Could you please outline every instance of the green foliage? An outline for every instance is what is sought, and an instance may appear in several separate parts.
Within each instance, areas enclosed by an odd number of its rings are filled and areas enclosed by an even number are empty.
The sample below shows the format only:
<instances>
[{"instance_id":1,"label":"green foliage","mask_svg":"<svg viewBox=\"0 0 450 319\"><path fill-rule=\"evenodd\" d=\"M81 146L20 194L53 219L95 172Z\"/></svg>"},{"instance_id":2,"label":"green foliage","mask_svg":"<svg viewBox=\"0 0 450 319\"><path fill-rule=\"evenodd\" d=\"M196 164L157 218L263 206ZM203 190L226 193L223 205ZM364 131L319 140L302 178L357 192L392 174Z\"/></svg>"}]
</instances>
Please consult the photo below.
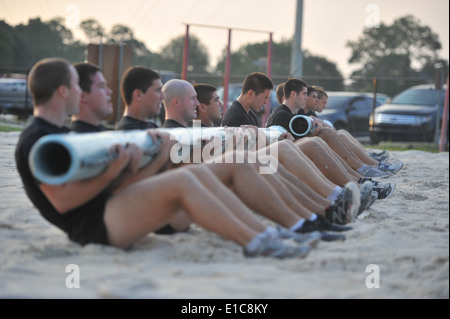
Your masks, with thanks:
<instances>
[{"instance_id":1,"label":"green foliage","mask_svg":"<svg viewBox=\"0 0 450 319\"><path fill-rule=\"evenodd\" d=\"M379 28L366 28L360 38L355 41L348 41L347 45L352 51L348 62L360 65L359 69L353 72L352 77L363 77L368 78L379 77L379 92L392 96L415 84L422 83L428 79L434 79L436 63L441 63L444 68L448 69L448 61L439 60L438 52L442 47L437 35L428 26L424 26L413 16L407 15L394 21L391 26L381 23ZM368 83L360 82L358 89L367 90ZM395 82L383 83L383 78L399 79ZM411 82L412 78L417 79L417 83Z\"/></svg>"},{"instance_id":2,"label":"green foliage","mask_svg":"<svg viewBox=\"0 0 450 319\"><path fill-rule=\"evenodd\" d=\"M80 27L87 39L86 43L74 39L72 32L65 26L62 18L58 17L48 21L42 21L38 18L30 19L27 24L10 26L0 19L0 63L2 67L15 67L30 68L34 62L46 57L57 56L65 58L72 62L77 62L85 60L87 43L98 43L116 44L123 43L131 46L133 50L133 64L145 65L158 70L164 70L181 73L184 42L184 35L172 39L158 52L150 52L144 43L135 38L133 30L124 25L116 24L107 32L96 19L88 19L81 22ZM392 25L381 24L379 28L366 28L359 39L346 43L351 50L350 62L360 66L351 77L366 79L356 83L351 89L361 91L372 91L372 77L379 77L378 91L392 96L410 86L430 80L434 80L436 65L440 64L444 70L448 70L448 61L437 58L441 46L438 37L428 26L422 26L418 20L411 15L393 21ZM189 81L207 81L215 85L220 85L225 68L225 48L216 66L211 66L209 54L206 48L196 36L191 35L189 43ZM303 61L303 78L309 84L319 85L330 91L344 90L343 78L335 63L305 50ZM267 72L267 41L243 45L231 55L231 65L232 81L241 81L246 74L257 71ZM289 79L292 41L284 39L279 42L273 42L272 75L275 85ZM412 77L418 82L411 82Z\"/></svg>"},{"instance_id":3,"label":"green foliage","mask_svg":"<svg viewBox=\"0 0 450 319\"><path fill-rule=\"evenodd\" d=\"M20 24L14 27L8 26L4 21L0 21L0 50L2 50L2 63L5 66L23 67L28 68L35 62L40 59L52 56L58 56L66 58L71 61L76 60L83 60L84 54L85 46L78 41L75 41L71 31L62 24L62 18L55 18L47 22L43 22L38 18L29 20L27 25ZM3 59L3 54L5 54L5 59Z\"/></svg>"},{"instance_id":4,"label":"green foliage","mask_svg":"<svg viewBox=\"0 0 450 319\"><path fill-rule=\"evenodd\" d=\"M189 43L188 47L189 51L189 59L188 72L197 74L208 73L207 69L208 69L210 59L207 48L202 44L199 38L192 34L189 38ZM165 58L162 59L160 69L164 70L181 71L182 65L184 42L184 34L173 39L161 49L161 55Z\"/></svg>"}]
</instances>

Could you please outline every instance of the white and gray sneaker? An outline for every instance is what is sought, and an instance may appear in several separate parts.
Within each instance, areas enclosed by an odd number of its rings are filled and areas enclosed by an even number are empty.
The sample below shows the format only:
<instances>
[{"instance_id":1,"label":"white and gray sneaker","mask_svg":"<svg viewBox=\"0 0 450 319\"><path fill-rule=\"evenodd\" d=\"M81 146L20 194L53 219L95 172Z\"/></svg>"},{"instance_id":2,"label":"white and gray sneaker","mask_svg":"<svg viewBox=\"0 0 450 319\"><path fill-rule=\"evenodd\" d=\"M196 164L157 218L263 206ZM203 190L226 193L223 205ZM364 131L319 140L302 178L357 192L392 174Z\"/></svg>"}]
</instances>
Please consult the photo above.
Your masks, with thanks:
<instances>
[{"instance_id":1,"label":"white and gray sneaker","mask_svg":"<svg viewBox=\"0 0 450 319\"><path fill-rule=\"evenodd\" d=\"M359 215L370 206L369 205L372 196L373 186L372 182L370 181L366 181L361 185L360 190L360 206L357 215Z\"/></svg>"},{"instance_id":2,"label":"white and gray sneaker","mask_svg":"<svg viewBox=\"0 0 450 319\"><path fill-rule=\"evenodd\" d=\"M355 220L361 204L361 198L360 191L356 183L354 182L349 182L343 187L350 190L351 190L352 196L352 206L350 212L349 220L346 222L351 222Z\"/></svg>"},{"instance_id":3,"label":"white and gray sneaker","mask_svg":"<svg viewBox=\"0 0 450 319\"><path fill-rule=\"evenodd\" d=\"M395 163L390 163L380 162L378 165L378 169L381 171L385 172L389 172L393 174L394 174L400 170L403 166L403 162Z\"/></svg>"},{"instance_id":4,"label":"white and gray sneaker","mask_svg":"<svg viewBox=\"0 0 450 319\"><path fill-rule=\"evenodd\" d=\"M290 240L284 240L277 236L274 236L266 232L264 232L257 235L250 243L245 246L243 250L246 257L271 257L280 259L289 258L305 258L309 253L312 249L312 247L308 245L300 245L297 243Z\"/></svg>"},{"instance_id":5,"label":"white and gray sneaker","mask_svg":"<svg viewBox=\"0 0 450 319\"><path fill-rule=\"evenodd\" d=\"M378 194L377 192L373 190L368 204L367 207L368 210L374 203L377 199L378 198Z\"/></svg>"},{"instance_id":6,"label":"white and gray sneaker","mask_svg":"<svg viewBox=\"0 0 450 319\"><path fill-rule=\"evenodd\" d=\"M373 191L377 192L378 196L377 195L377 199L386 199L390 197L395 189L396 185L395 183L389 182L381 182L374 180L371 178L361 178L359 181L360 185L367 181L371 181L373 186Z\"/></svg>"},{"instance_id":7,"label":"white and gray sneaker","mask_svg":"<svg viewBox=\"0 0 450 319\"><path fill-rule=\"evenodd\" d=\"M292 231L280 226L277 226L278 236L282 239L291 239L296 242L300 244L311 246L311 247L316 248L318 244L322 237L322 235L319 231L315 231L307 233L299 233Z\"/></svg>"},{"instance_id":8,"label":"white and gray sneaker","mask_svg":"<svg viewBox=\"0 0 450 319\"><path fill-rule=\"evenodd\" d=\"M369 152L369 156L377 161L382 162L386 162L388 160L389 156L389 154L385 151L384 150L380 152Z\"/></svg>"},{"instance_id":9,"label":"white and gray sneaker","mask_svg":"<svg viewBox=\"0 0 450 319\"><path fill-rule=\"evenodd\" d=\"M382 171L377 168L366 165L357 170L357 171L359 174L365 177L374 177L385 178L393 176L393 175L391 172L387 171Z\"/></svg>"}]
</instances>

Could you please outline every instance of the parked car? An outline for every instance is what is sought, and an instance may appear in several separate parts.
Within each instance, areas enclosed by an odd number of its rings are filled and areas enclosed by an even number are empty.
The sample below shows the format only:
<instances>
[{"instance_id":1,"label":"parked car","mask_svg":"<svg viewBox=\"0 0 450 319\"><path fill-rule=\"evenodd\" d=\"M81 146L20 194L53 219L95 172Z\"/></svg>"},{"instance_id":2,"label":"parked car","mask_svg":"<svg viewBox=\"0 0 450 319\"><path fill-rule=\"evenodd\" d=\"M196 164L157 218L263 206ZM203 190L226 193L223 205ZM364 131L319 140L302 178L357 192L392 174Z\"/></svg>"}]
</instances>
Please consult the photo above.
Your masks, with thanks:
<instances>
[{"instance_id":1,"label":"parked car","mask_svg":"<svg viewBox=\"0 0 450 319\"><path fill-rule=\"evenodd\" d=\"M402 92L393 98L391 102L383 105L376 109L373 118L371 118L370 133L372 143L377 143L380 141L434 141L436 125L436 117L439 113L439 126L442 121L442 115L438 103L442 108L445 98L446 85L439 93L432 84L414 86Z\"/></svg>"},{"instance_id":2,"label":"parked car","mask_svg":"<svg viewBox=\"0 0 450 319\"><path fill-rule=\"evenodd\" d=\"M369 135L369 120L373 107L373 93L341 92L327 92L328 98L328 102L326 108L321 112L316 114L322 119L330 121L336 129L345 129L351 133L352 135L357 137ZM377 107L384 103L389 97L383 94L377 94L377 98L375 107Z\"/></svg>"},{"instance_id":3,"label":"parked car","mask_svg":"<svg viewBox=\"0 0 450 319\"><path fill-rule=\"evenodd\" d=\"M32 103L31 96L27 87L26 79L8 78L0 78L0 111L5 114L15 114L22 118L32 113L33 106Z\"/></svg>"}]
</instances>

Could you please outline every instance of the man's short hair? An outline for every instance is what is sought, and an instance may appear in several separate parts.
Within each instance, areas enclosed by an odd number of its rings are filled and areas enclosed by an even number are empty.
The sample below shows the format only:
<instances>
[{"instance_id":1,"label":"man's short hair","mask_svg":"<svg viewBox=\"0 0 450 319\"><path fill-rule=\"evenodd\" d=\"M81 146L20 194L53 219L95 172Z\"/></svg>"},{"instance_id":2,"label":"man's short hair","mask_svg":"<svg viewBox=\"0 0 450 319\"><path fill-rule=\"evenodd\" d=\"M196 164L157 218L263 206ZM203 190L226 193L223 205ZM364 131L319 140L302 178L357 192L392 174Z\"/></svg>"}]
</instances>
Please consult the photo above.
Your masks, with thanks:
<instances>
[{"instance_id":1,"label":"man's short hair","mask_svg":"<svg viewBox=\"0 0 450 319\"><path fill-rule=\"evenodd\" d=\"M276 91L276 95L277 99L281 106L282 103L283 105L284 95L284 87L285 83L284 82L280 84L277 87Z\"/></svg>"},{"instance_id":2,"label":"man's short hair","mask_svg":"<svg viewBox=\"0 0 450 319\"><path fill-rule=\"evenodd\" d=\"M291 93L292 92L296 92L294 93L298 94L306 87L307 89L308 85L305 82L299 79L295 78L292 78L285 82L284 89L284 94L286 99L290 97Z\"/></svg>"},{"instance_id":3,"label":"man's short hair","mask_svg":"<svg viewBox=\"0 0 450 319\"><path fill-rule=\"evenodd\" d=\"M242 94L246 94L249 90L253 90L257 95L262 93L266 90L272 90L274 86L272 81L268 76L263 73L257 72L253 72L255 73L248 74L243 83L242 92Z\"/></svg>"},{"instance_id":4,"label":"man's short hair","mask_svg":"<svg viewBox=\"0 0 450 319\"><path fill-rule=\"evenodd\" d=\"M50 100L54 93L62 84L70 88L71 86L71 81L70 62L61 58L48 58L38 61L32 68L28 77L28 85L33 99L34 105L40 105Z\"/></svg>"},{"instance_id":5,"label":"man's short hair","mask_svg":"<svg viewBox=\"0 0 450 319\"><path fill-rule=\"evenodd\" d=\"M125 71L122 77L121 82L121 95L123 99L128 106L132 101L132 96L135 89L138 89L144 93L146 92L148 88L152 85L154 80L160 79L161 77L159 73L147 67L141 66L132 66Z\"/></svg>"},{"instance_id":6,"label":"man's short hair","mask_svg":"<svg viewBox=\"0 0 450 319\"><path fill-rule=\"evenodd\" d=\"M313 89L314 87L316 91L319 99L320 99L325 96L325 97L329 97L328 96L326 92L322 87L318 86L313 86Z\"/></svg>"},{"instance_id":7,"label":"man's short hair","mask_svg":"<svg viewBox=\"0 0 450 319\"><path fill-rule=\"evenodd\" d=\"M78 73L79 77L79 85L83 92L90 93L92 84L93 84L93 78L97 72L100 72L101 70L97 65L90 63L78 63L74 65L74 66Z\"/></svg>"},{"instance_id":8,"label":"man's short hair","mask_svg":"<svg viewBox=\"0 0 450 319\"><path fill-rule=\"evenodd\" d=\"M314 92L316 92L316 89L314 87L310 86L308 86L307 91L307 95L309 96Z\"/></svg>"},{"instance_id":9,"label":"man's short hair","mask_svg":"<svg viewBox=\"0 0 450 319\"><path fill-rule=\"evenodd\" d=\"M213 86L208 84L207 84L199 83L194 85L194 88L197 94L197 100L201 103L207 105L209 104L213 96L213 93L218 90Z\"/></svg>"}]
</instances>

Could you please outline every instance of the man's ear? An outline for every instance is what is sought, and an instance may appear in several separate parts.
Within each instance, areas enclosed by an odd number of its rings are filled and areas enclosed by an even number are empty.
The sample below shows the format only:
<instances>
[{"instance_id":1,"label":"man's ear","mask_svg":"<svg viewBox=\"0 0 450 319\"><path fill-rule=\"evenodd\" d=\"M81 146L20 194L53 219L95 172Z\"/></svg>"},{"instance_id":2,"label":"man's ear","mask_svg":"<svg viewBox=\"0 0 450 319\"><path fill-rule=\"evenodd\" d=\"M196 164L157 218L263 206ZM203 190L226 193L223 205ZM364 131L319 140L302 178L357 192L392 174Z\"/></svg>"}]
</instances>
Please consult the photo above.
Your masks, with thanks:
<instances>
[{"instance_id":1,"label":"man's ear","mask_svg":"<svg viewBox=\"0 0 450 319\"><path fill-rule=\"evenodd\" d=\"M208 108L207 105L206 105L202 103L201 102L198 106L199 113L200 112L207 112Z\"/></svg>"},{"instance_id":2,"label":"man's ear","mask_svg":"<svg viewBox=\"0 0 450 319\"><path fill-rule=\"evenodd\" d=\"M67 98L69 92L69 88L65 85L60 85L57 89L56 91L59 96L64 99Z\"/></svg>"},{"instance_id":3,"label":"man's ear","mask_svg":"<svg viewBox=\"0 0 450 319\"><path fill-rule=\"evenodd\" d=\"M176 107L180 107L182 104L182 102L180 98L178 97L174 97L173 99L172 97L171 104L171 105L175 105Z\"/></svg>"},{"instance_id":4,"label":"man's ear","mask_svg":"<svg viewBox=\"0 0 450 319\"><path fill-rule=\"evenodd\" d=\"M88 93L87 93L83 91L82 90L80 101L80 103L86 103L87 101L87 97Z\"/></svg>"},{"instance_id":5,"label":"man's ear","mask_svg":"<svg viewBox=\"0 0 450 319\"><path fill-rule=\"evenodd\" d=\"M135 89L132 94L132 100L135 101L133 100L139 101L142 97L143 94L141 90L137 89Z\"/></svg>"}]
</instances>

